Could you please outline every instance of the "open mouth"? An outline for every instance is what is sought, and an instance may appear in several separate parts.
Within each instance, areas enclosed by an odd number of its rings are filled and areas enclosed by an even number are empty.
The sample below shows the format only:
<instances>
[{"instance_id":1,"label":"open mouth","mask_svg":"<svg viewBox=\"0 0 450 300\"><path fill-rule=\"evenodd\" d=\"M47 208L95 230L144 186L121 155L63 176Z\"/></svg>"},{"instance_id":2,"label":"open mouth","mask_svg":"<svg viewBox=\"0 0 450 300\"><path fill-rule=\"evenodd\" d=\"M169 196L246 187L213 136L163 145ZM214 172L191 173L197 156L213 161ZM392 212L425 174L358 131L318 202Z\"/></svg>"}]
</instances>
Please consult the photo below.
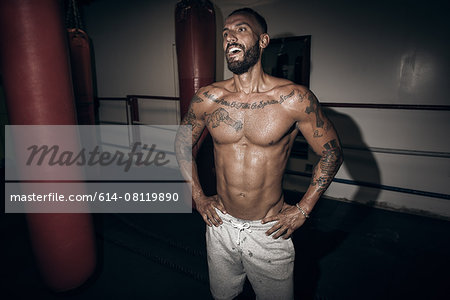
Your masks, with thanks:
<instances>
[{"instance_id":1,"label":"open mouth","mask_svg":"<svg viewBox=\"0 0 450 300\"><path fill-rule=\"evenodd\" d=\"M229 49L229 53L232 54L236 54L242 51L241 49L236 47L233 47Z\"/></svg>"},{"instance_id":2,"label":"open mouth","mask_svg":"<svg viewBox=\"0 0 450 300\"><path fill-rule=\"evenodd\" d=\"M234 56L238 54L243 51L241 47L235 46L230 46L227 51L227 54L230 56Z\"/></svg>"}]
</instances>

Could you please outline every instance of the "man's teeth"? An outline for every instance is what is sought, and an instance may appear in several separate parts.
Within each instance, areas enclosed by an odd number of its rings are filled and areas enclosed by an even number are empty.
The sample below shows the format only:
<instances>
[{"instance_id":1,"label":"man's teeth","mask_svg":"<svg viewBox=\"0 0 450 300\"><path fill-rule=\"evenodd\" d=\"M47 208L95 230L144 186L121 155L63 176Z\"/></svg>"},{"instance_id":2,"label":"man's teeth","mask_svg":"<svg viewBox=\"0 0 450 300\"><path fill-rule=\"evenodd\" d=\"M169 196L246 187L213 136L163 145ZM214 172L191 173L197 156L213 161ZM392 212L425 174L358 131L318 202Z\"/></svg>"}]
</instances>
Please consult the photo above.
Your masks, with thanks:
<instances>
[{"instance_id":1,"label":"man's teeth","mask_svg":"<svg viewBox=\"0 0 450 300\"><path fill-rule=\"evenodd\" d=\"M229 52L234 54L240 52L241 50L242 49L235 47L231 47L233 48L230 48Z\"/></svg>"}]
</instances>

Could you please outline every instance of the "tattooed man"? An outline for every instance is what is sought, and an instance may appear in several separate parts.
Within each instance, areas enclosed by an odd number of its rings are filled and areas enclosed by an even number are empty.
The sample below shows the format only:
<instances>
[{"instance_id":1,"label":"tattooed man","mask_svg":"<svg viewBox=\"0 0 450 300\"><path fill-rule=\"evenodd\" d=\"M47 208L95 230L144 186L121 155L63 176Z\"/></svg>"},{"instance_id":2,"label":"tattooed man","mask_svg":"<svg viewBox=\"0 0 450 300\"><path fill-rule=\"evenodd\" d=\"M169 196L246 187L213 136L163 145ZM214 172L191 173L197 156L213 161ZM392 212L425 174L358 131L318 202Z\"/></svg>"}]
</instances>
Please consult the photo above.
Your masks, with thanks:
<instances>
[{"instance_id":1,"label":"tattooed man","mask_svg":"<svg viewBox=\"0 0 450 300\"><path fill-rule=\"evenodd\" d=\"M342 154L339 140L333 126L322 111L315 95L307 88L287 80L273 77L263 72L261 61L262 52L268 45L270 40L264 18L251 9L245 8L234 11L226 18L223 30L223 47L229 68L233 73L233 78L201 88L193 98L182 125L192 125L192 137L179 132L176 143L177 157L183 170L192 162L192 193L196 208L208 226L206 235L211 292L216 299L232 299L241 292L246 276L250 281L258 299L293 299L293 272L294 250L290 235L303 224L321 195L328 187L342 162ZM282 190L282 177L295 137L300 130L312 149L320 156L320 160L315 167L310 185L302 199L294 206L285 203ZM194 146L205 127L213 138L217 181L217 195L210 197L205 196L199 182L196 165L185 145L188 138Z\"/></svg>"}]
</instances>

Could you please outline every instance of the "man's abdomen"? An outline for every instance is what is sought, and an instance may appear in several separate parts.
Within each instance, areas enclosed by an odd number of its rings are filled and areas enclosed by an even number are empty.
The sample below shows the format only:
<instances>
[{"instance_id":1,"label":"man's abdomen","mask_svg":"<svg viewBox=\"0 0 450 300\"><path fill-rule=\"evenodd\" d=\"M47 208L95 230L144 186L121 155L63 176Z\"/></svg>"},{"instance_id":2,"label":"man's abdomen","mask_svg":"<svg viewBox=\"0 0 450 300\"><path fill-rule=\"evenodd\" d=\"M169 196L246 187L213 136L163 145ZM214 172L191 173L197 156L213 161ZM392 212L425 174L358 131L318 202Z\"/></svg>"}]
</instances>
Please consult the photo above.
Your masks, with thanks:
<instances>
[{"instance_id":1,"label":"man's abdomen","mask_svg":"<svg viewBox=\"0 0 450 300\"><path fill-rule=\"evenodd\" d=\"M268 149L253 147L253 150L249 145L248 149L215 149L216 161L217 191L223 202L228 213L238 218L250 220L257 220L276 213L281 209L282 199L282 179L287 157L275 149Z\"/></svg>"}]
</instances>

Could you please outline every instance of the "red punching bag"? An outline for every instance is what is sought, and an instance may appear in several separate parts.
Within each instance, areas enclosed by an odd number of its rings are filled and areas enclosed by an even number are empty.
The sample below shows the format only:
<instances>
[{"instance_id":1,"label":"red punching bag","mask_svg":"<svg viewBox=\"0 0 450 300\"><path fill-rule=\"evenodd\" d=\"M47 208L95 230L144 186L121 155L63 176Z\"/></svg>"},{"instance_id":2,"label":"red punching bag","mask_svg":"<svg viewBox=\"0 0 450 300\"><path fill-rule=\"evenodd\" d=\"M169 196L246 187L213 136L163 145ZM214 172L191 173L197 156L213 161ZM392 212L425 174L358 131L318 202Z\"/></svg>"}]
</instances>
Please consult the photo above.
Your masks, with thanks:
<instances>
[{"instance_id":1,"label":"red punching bag","mask_svg":"<svg viewBox=\"0 0 450 300\"><path fill-rule=\"evenodd\" d=\"M77 110L78 124L87 125L93 125L96 123L95 112L94 95L92 74L91 63L90 44L88 35L83 30L76 28L67 29L69 37L70 58L74 91L75 99Z\"/></svg>"},{"instance_id":2,"label":"red punching bag","mask_svg":"<svg viewBox=\"0 0 450 300\"><path fill-rule=\"evenodd\" d=\"M0 52L3 81L8 109L9 119L12 125L76 125L76 117L67 46L67 37L62 17L61 1L55 0L40 1L20 0L2 0L0 4ZM96 262L93 228L90 214L57 214L29 213L27 217L32 245L40 271L49 287L56 291L62 291L74 288L84 283L94 271Z\"/></svg>"},{"instance_id":3,"label":"red punching bag","mask_svg":"<svg viewBox=\"0 0 450 300\"><path fill-rule=\"evenodd\" d=\"M200 87L208 85L214 82L215 68L215 14L213 6L211 2L207 0L184 0L177 3L175 14L176 26L176 43L179 79L180 101L181 118L185 115L188 109L191 99ZM208 132L205 130L197 145L200 146ZM194 148L194 153L198 150Z\"/></svg>"},{"instance_id":4,"label":"red punching bag","mask_svg":"<svg viewBox=\"0 0 450 300\"><path fill-rule=\"evenodd\" d=\"M96 124L98 107L98 101L94 96L93 79L91 59L91 48L89 36L82 28L82 22L77 0L66 1L67 6L66 15L66 25L68 33L69 47L74 93L77 110L77 114L78 124L87 125L92 125Z\"/></svg>"},{"instance_id":5,"label":"red punching bag","mask_svg":"<svg viewBox=\"0 0 450 300\"><path fill-rule=\"evenodd\" d=\"M190 101L199 88L214 82L215 68L215 15L213 6L211 2L207 0L183 0L178 3L176 7L175 17L176 23L176 43L179 79L181 116L183 117L187 111Z\"/></svg>"},{"instance_id":6,"label":"red punching bag","mask_svg":"<svg viewBox=\"0 0 450 300\"><path fill-rule=\"evenodd\" d=\"M177 3L175 13L176 43L179 79L180 101L181 118L186 114L191 100L199 88L210 84L214 82L215 70L215 15L213 4L207 0L183 0ZM197 144L193 149L193 153L196 157L199 151L203 152L197 158L198 170L201 184L206 194L215 194L215 180L212 142L207 130L205 129ZM206 140L204 147L200 148L205 138Z\"/></svg>"}]
</instances>

